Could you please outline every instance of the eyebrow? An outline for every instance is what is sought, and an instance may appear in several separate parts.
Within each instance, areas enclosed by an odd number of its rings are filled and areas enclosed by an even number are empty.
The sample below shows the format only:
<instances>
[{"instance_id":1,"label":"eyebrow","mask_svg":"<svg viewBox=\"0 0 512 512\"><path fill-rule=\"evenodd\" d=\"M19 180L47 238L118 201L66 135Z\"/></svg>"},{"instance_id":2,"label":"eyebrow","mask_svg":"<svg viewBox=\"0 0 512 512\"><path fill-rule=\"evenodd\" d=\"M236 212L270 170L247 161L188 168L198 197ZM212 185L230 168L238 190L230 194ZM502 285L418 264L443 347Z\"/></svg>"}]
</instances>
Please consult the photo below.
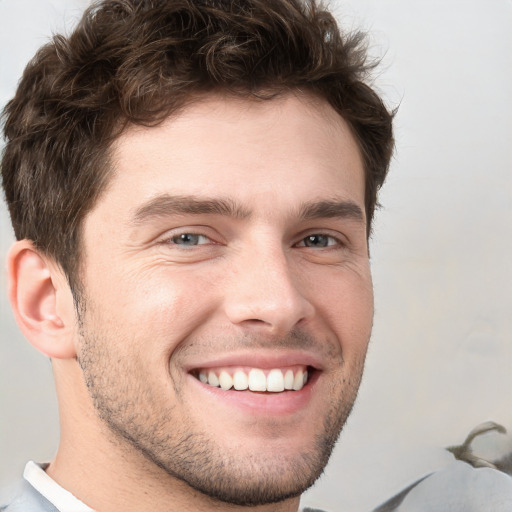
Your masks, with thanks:
<instances>
[{"instance_id":1,"label":"eyebrow","mask_svg":"<svg viewBox=\"0 0 512 512\"><path fill-rule=\"evenodd\" d=\"M314 201L304 204L301 208L299 214L300 217L305 220L311 220L323 218L334 218L349 219L361 222L365 222L365 217L361 208L355 203L349 200L324 200L322 201Z\"/></svg>"},{"instance_id":2,"label":"eyebrow","mask_svg":"<svg viewBox=\"0 0 512 512\"><path fill-rule=\"evenodd\" d=\"M238 219L248 218L251 212L229 199L217 198L219 199L201 199L191 196L172 196L167 194L163 194L152 199L137 209L133 216L133 222L138 225L150 219L165 217L171 215L182 215L191 214L195 215L206 214L214 214L232 217Z\"/></svg>"},{"instance_id":3,"label":"eyebrow","mask_svg":"<svg viewBox=\"0 0 512 512\"><path fill-rule=\"evenodd\" d=\"M191 215L210 214L226 216L238 219L248 219L251 215L250 211L234 201L226 198L200 199L194 196L175 196L164 194L151 199L136 210L132 218L134 224L141 224L149 220L175 215ZM364 222L364 215L362 209L355 203L349 200L336 200L313 201L303 204L299 209L299 217L304 220L311 220L325 218L335 218L350 219L360 222Z\"/></svg>"}]
</instances>

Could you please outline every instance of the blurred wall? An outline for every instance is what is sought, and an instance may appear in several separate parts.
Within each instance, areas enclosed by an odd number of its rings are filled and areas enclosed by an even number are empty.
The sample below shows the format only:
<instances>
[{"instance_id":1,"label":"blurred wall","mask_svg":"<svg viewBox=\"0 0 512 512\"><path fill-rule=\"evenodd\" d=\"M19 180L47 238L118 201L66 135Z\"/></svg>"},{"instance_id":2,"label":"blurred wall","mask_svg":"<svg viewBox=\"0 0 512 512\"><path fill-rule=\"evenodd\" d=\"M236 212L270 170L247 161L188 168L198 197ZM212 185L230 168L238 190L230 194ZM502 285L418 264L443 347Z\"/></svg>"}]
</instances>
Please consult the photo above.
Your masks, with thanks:
<instances>
[{"instance_id":1,"label":"blurred wall","mask_svg":"<svg viewBox=\"0 0 512 512\"><path fill-rule=\"evenodd\" d=\"M390 106L401 105L396 120L396 153L388 181L383 190L371 247L376 299L375 327L359 399L324 476L304 498L303 503L333 510L367 511L415 479L450 462L451 458L442 447L461 442L472 427L490 418L512 429L512 215L512 2L508 0L470 0L341 0L330 2L342 24L349 29L362 28L371 31L372 55L384 57L376 82ZM27 459L43 461L52 457L58 442L58 426L50 363L30 346L18 332L7 303L4 256L13 238L4 204L0 208L0 250L2 261L0 307L0 486L18 478ZM0 0L0 104L11 96L24 65L49 34L75 22L87 0Z\"/></svg>"}]
</instances>

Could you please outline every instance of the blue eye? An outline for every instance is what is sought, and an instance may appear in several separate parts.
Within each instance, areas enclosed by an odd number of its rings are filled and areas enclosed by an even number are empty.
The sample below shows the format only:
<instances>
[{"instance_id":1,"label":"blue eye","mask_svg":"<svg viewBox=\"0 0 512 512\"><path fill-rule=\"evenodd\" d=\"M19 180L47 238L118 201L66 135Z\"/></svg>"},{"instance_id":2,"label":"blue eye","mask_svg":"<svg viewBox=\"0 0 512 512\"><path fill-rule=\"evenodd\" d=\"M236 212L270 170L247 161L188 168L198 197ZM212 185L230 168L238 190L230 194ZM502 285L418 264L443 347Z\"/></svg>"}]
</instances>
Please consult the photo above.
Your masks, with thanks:
<instances>
[{"instance_id":1,"label":"blue eye","mask_svg":"<svg viewBox=\"0 0 512 512\"><path fill-rule=\"evenodd\" d=\"M334 237L326 235L318 234L314 234L306 237L299 243L299 245L311 248L323 248L335 245L339 243Z\"/></svg>"},{"instance_id":2,"label":"blue eye","mask_svg":"<svg viewBox=\"0 0 512 512\"><path fill-rule=\"evenodd\" d=\"M209 239L204 235L189 233L182 233L171 238L171 243L178 245L188 247L200 245L208 243Z\"/></svg>"}]
</instances>

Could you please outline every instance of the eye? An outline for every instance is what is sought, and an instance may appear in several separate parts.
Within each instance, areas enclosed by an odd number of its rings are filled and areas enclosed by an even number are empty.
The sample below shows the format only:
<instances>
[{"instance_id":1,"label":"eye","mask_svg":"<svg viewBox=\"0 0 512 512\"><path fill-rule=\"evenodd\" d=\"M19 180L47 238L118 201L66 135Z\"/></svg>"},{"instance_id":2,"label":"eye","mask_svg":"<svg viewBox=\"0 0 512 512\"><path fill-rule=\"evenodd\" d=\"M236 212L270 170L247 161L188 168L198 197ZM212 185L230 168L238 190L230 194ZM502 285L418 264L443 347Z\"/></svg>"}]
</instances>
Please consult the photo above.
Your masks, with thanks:
<instances>
[{"instance_id":1,"label":"eye","mask_svg":"<svg viewBox=\"0 0 512 512\"><path fill-rule=\"evenodd\" d=\"M191 247L210 243L210 239L203 235L191 233L183 233L172 237L169 241L173 244L185 247Z\"/></svg>"},{"instance_id":2,"label":"eye","mask_svg":"<svg viewBox=\"0 0 512 512\"><path fill-rule=\"evenodd\" d=\"M311 234L302 239L296 246L302 247L317 248L324 248L341 244L339 240L334 237L328 235L322 234Z\"/></svg>"}]
</instances>

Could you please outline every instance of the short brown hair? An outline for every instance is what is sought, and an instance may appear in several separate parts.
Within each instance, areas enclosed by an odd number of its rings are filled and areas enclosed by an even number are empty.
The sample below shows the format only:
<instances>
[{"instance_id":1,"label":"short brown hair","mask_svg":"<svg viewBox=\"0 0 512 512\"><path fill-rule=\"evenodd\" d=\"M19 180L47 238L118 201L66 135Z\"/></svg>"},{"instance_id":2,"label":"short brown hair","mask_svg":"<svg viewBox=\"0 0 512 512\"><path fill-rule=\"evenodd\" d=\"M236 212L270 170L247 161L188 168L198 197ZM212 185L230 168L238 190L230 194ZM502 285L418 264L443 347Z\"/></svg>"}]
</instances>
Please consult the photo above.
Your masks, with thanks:
<instances>
[{"instance_id":1,"label":"short brown hair","mask_svg":"<svg viewBox=\"0 0 512 512\"><path fill-rule=\"evenodd\" d=\"M110 145L127 124L156 125L199 94L222 90L238 95L267 99L291 90L311 92L325 99L349 124L361 150L366 172L365 206L370 230L378 191L386 176L393 148L392 116L379 97L366 83L371 66L367 65L364 38L360 33L342 36L332 15L313 0L106 0L90 7L69 37L58 35L41 48L26 68L15 95L4 110L6 144L2 164L3 185L16 237L29 239L60 264L73 286L79 260L80 225L107 183L109 174L108 155Z\"/></svg>"}]
</instances>

